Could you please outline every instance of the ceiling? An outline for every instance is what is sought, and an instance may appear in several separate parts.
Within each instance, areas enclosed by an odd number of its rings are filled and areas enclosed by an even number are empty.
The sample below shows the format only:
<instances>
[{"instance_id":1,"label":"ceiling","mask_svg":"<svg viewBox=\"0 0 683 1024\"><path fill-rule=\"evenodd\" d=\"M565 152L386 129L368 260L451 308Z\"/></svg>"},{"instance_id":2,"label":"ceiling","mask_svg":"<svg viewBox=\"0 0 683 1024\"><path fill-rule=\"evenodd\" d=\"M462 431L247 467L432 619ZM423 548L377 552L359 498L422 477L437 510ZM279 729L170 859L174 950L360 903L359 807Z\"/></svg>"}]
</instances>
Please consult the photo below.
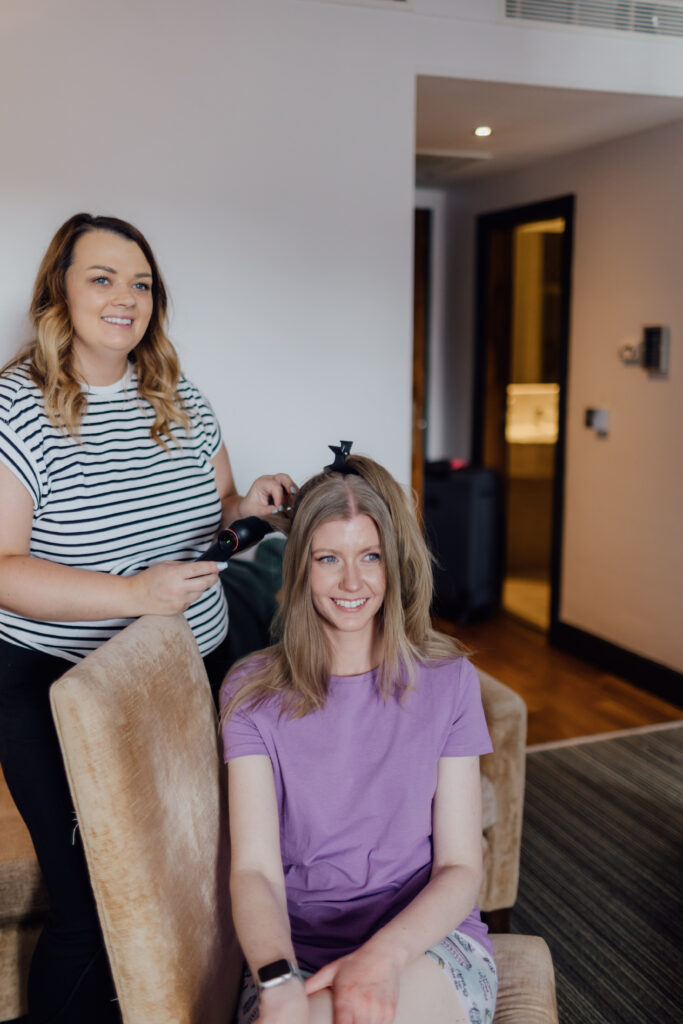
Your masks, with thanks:
<instances>
[{"instance_id":1,"label":"ceiling","mask_svg":"<svg viewBox=\"0 0 683 1024\"><path fill-rule=\"evenodd\" d=\"M565 153L680 119L683 133L683 97L661 97L507 84L419 75L417 82L416 182L418 186L444 187L520 167L545 158ZM492 126L493 134L487 138L476 138L472 129L481 124Z\"/></svg>"}]
</instances>

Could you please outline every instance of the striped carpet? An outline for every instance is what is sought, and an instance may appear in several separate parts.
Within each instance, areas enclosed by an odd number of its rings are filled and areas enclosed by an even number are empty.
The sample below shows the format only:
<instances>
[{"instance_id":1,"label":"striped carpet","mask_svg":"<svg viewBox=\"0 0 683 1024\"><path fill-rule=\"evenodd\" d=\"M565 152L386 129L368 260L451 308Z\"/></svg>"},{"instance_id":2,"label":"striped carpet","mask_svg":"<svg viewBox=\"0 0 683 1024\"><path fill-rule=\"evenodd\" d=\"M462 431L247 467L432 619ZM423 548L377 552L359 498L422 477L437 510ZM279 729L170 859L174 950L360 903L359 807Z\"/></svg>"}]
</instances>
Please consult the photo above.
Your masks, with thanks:
<instances>
[{"instance_id":1,"label":"striped carpet","mask_svg":"<svg viewBox=\"0 0 683 1024\"><path fill-rule=\"evenodd\" d=\"M683 919L681 853L683 814L683 726L529 753L519 897L512 914L512 932L542 935L549 944L555 963L560 1024L680 1024L683 1019Z\"/></svg>"}]
</instances>

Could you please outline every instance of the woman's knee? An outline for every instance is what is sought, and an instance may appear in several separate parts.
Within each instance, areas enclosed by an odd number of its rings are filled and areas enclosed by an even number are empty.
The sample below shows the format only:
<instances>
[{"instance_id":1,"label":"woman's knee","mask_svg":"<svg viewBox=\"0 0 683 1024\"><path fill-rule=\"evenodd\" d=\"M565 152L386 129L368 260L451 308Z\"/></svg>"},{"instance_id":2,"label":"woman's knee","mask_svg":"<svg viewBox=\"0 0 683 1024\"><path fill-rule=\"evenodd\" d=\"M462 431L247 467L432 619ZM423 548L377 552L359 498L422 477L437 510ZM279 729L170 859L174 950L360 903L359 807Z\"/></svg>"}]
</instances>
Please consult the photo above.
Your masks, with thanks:
<instances>
[{"instance_id":1,"label":"woman's knee","mask_svg":"<svg viewBox=\"0 0 683 1024\"><path fill-rule=\"evenodd\" d=\"M411 964L402 974L397 1009L393 1024L413 1024L417 1021L428 1021L432 1024L469 1024L466 1012L450 979L436 963L423 956ZM311 1024L333 1024L332 990L324 989L309 998Z\"/></svg>"},{"instance_id":2,"label":"woman's knee","mask_svg":"<svg viewBox=\"0 0 683 1024\"><path fill-rule=\"evenodd\" d=\"M466 1011L451 980L438 964L426 956L421 956L406 968L401 977L398 1004L394 1024L412 1024L419 1020L428 1021L432 1024L469 1024Z\"/></svg>"}]
</instances>

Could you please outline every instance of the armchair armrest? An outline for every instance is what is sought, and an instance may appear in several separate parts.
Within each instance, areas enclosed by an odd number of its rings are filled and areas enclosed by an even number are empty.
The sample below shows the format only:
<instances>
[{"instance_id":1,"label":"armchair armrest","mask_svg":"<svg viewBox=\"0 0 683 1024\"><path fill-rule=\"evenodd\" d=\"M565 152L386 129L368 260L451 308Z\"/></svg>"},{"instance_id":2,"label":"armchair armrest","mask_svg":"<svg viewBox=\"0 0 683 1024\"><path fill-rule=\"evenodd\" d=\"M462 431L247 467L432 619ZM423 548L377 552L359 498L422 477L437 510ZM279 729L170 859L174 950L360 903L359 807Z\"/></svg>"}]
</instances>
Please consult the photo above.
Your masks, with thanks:
<instances>
[{"instance_id":1,"label":"armchair armrest","mask_svg":"<svg viewBox=\"0 0 683 1024\"><path fill-rule=\"evenodd\" d=\"M523 699L509 688L485 672L478 670L484 709L495 752L481 757L481 770L494 786L497 808L497 821L486 832L487 850L484 879L479 896L479 907L486 912L511 907L516 900L518 885L525 778L525 762L527 710Z\"/></svg>"}]
</instances>

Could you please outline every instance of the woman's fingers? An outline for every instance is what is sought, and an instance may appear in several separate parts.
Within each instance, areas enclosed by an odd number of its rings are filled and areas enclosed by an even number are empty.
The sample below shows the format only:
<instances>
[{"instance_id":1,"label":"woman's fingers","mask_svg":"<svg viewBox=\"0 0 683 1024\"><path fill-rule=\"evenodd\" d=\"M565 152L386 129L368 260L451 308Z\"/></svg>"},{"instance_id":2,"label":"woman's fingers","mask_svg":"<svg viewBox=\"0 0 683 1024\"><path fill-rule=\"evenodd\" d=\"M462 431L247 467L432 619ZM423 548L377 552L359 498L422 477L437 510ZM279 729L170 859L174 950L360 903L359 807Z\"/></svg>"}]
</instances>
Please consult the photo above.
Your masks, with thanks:
<instances>
[{"instance_id":1,"label":"woman's fingers","mask_svg":"<svg viewBox=\"0 0 683 1024\"><path fill-rule=\"evenodd\" d=\"M296 495L298 488L290 476L285 473L275 474L275 479L279 482L288 498L292 498Z\"/></svg>"},{"instance_id":2,"label":"woman's fingers","mask_svg":"<svg viewBox=\"0 0 683 1024\"><path fill-rule=\"evenodd\" d=\"M353 988L344 987L337 991L333 989L334 1024L391 1024L395 1014L396 1004L388 999L386 994L373 989Z\"/></svg>"},{"instance_id":3,"label":"woman's fingers","mask_svg":"<svg viewBox=\"0 0 683 1024\"><path fill-rule=\"evenodd\" d=\"M188 569L188 578L201 578L210 575L217 575L219 568L219 563L212 561L198 561L189 563L168 563L182 565Z\"/></svg>"},{"instance_id":4,"label":"woman's fingers","mask_svg":"<svg viewBox=\"0 0 683 1024\"><path fill-rule=\"evenodd\" d=\"M188 566L189 575L183 575L183 581L180 585L185 601L184 611L206 590L213 586L218 580L217 562L197 562L195 563L183 563Z\"/></svg>"},{"instance_id":5,"label":"woman's fingers","mask_svg":"<svg viewBox=\"0 0 683 1024\"><path fill-rule=\"evenodd\" d=\"M130 614L134 616L145 614L172 614L187 610L202 593L214 585L218 580L218 567L215 561L190 562L167 562L157 563L131 579L134 590L134 605Z\"/></svg>"},{"instance_id":6,"label":"woman's fingers","mask_svg":"<svg viewBox=\"0 0 683 1024\"><path fill-rule=\"evenodd\" d=\"M304 983L306 994L311 995L319 991L332 985L336 973L334 962L331 962L306 979Z\"/></svg>"},{"instance_id":7,"label":"woman's fingers","mask_svg":"<svg viewBox=\"0 0 683 1024\"><path fill-rule=\"evenodd\" d=\"M255 480L240 505L240 514L245 516L250 514L259 515L274 511L283 511L291 506L296 490L296 486L288 474L281 473L273 475L264 475Z\"/></svg>"},{"instance_id":8,"label":"woman's fingers","mask_svg":"<svg viewBox=\"0 0 683 1024\"><path fill-rule=\"evenodd\" d=\"M398 974L392 971L387 974L367 963L365 958L357 954L336 960L323 967L305 981L305 990L308 997L325 988L332 988L335 1024L391 1024L395 1015L398 991Z\"/></svg>"}]
</instances>

